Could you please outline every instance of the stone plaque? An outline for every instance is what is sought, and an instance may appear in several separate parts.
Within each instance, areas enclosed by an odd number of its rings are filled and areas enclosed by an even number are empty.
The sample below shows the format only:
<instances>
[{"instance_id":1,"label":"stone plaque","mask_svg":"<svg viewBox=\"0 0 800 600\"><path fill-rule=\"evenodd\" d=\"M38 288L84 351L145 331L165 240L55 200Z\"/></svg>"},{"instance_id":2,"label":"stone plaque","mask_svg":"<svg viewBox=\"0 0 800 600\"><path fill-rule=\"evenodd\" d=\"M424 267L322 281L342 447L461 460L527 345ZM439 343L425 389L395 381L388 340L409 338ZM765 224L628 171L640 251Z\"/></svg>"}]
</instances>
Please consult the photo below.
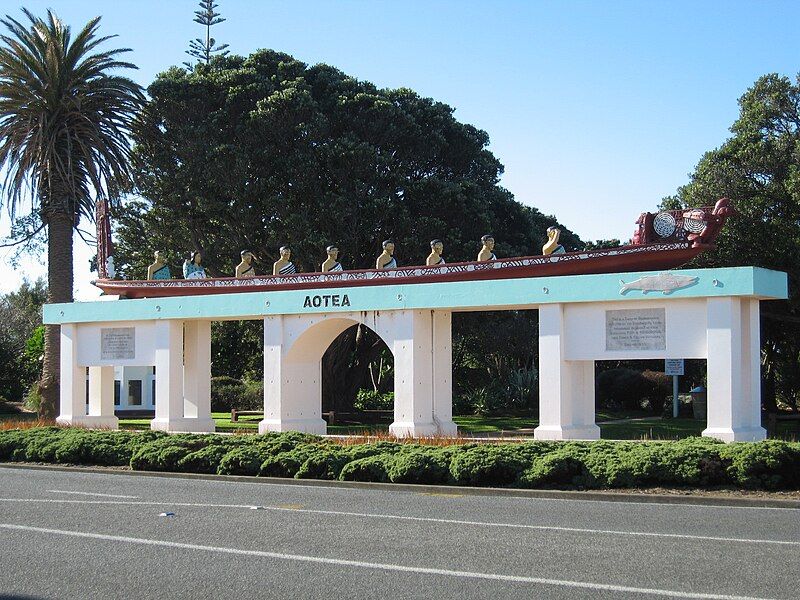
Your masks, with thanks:
<instances>
[{"instance_id":1,"label":"stone plaque","mask_svg":"<svg viewBox=\"0 0 800 600\"><path fill-rule=\"evenodd\" d=\"M666 321L664 308L650 309L610 310L605 311L606 319L606 351L643 350L666 350Z\"/></svg>"},{"instance_id":2,"label":"stone plaque","mask_svg":"<svg viewBox=\"0 0 800 600\"><path fill-rule=\"evenodd\" d=\"M135 328L131 327L125 328L101 328L101 360L135 359Z\"/></svg>"}]
</instances>

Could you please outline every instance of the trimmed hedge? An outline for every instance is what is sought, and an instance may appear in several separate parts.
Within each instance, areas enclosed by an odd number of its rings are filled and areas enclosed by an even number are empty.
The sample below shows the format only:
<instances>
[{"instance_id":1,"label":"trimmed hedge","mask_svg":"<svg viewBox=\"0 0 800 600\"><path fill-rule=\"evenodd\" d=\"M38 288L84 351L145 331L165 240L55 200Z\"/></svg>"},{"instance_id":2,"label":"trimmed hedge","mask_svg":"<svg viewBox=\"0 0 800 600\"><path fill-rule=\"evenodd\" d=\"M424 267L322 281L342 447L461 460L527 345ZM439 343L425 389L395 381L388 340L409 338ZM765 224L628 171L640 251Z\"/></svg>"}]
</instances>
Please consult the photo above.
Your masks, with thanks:
<instances>
[{"instance_id":1,"label":"trimmed hedge","mask_svg":"<svg viewBox=\"0 0 800 600\"><path fill-rule=\"evenodd\" d=\"M384 441L347 446L315 436L293 432L235 436L96 431L73 428L43 427L20 430L0 430L0 460L93 465L128 465L135 470L167 471L357 481L478 486L507 486L527 488L553 488L696 487L733 486L749 489L800 489L800 443L779 441L727 444L707 438L689 438L675 442L538 442L436 446Z\"/></svg>"}]
</instances>

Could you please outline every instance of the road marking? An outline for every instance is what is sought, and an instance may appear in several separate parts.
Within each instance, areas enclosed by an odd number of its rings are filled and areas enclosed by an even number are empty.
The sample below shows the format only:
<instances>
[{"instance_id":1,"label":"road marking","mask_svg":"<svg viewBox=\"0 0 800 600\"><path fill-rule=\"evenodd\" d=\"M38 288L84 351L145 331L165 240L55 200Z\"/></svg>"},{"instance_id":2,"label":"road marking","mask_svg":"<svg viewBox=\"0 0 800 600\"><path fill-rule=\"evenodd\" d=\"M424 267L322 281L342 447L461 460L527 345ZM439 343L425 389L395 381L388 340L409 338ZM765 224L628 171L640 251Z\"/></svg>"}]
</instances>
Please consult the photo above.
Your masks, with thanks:
<instances>
[{"instance_id":1,"label":"road marking","mask_svg":"<svg viewBox=\"0 0 800 600\"><path fill-rule=\"evenodd\" d=\"M575 533L680 539L698 541L723 542L788 546L800 546L800 541L740 538L670 533L611 530L511 523L504 523L420 517L401 515L350 512L300 508L301 505L283 504L272 506L258 505L262 510L324 515L329 516L339 516L407 521L427 523L435 523L470 526ZM75 504L108 505L153 506L187 507L192 508L215 508L252 509L253 504L188 503L165 501L122 501L22 498L0 498L0 502Z\"/></svg>"},{"instance_id":2,"label":"road marking","mask_svg":"<svg viewBox=\"0 0 800 600\"><path fill-rule=\"evenodd\" d=\"M68 494L79 495L94 496L114 498L131 499L138 499L138 496L124 495L107 494L101 493L95 493L76 491L54 490L46 490L50 493Z\"/></svg>"},{"instance_id":3,"label":"road marking","mask_svg":"<svg viewBox=\"0 0 800 600\"><path fill-rule=\"evenodd\" d=\"M544 585L580 589L598 590L625 593L647 594L673 598L697 598L707 600L768 600L763 598L722 594L714 594L629 586L535 577L418 567L386 563L377 563L324 557L210 546L141 538L44 528L11 524L0 524L1 529L39 533L152 546L163 547L291 561L333 565L385 571L390 571L473 579Z\"/></svg>"}]
</instances>

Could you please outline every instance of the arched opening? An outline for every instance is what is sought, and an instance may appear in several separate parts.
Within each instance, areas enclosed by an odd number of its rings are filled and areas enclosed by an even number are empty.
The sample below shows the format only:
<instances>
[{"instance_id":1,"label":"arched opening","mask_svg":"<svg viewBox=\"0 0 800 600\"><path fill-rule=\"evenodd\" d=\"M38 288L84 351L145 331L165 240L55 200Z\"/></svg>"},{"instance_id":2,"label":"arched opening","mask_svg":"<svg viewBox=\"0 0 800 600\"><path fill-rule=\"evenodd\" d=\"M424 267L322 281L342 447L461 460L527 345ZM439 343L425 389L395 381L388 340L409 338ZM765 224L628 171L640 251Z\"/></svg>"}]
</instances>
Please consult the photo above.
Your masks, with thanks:
<instances>
[{"instance_id":1,"label":"arched opening","mask_svg":"<svg viewBox=\"0 0 800 600\"><path fill-rule=\"evenodd\" d=\"M265 340L265 428L278 427L282 430L291 429L321 433L326 430L326 423L322 419L323 355L339 359L338 363L332 360L325 362L333 385L331 395L336 394L336 388L348 390L352 398L340 398L339 406L351 406L364 378L363 370L368 368L372 356L383 348L389 348L384 342L387 332L381 335L381 320L372 312L331 317L299 315L282 319L279 327L272 329L268 323L264 332L273 331L281 339ZM354 355L354 344L362 344L361 354ZM356 376L362 370L361 377Z\"/></svg>"},{"instance_id":2,"label":"arched opening","mask_svg":"<svg viewBox=\"0 0 800 600\"><path fill-rule=\"evenodd\" d=\"M265 418L259 425L260 432L294 430L325 434L327 424L322 418L322 358L334 340L353 325L365 326L385 341L394 356L394 397L390 433L399 437L454 434L457 426L452 422L451 370L451 316L449 312L425 310L399 310L395 311L370 311L332 315L299 315L267 316L264 320L264 352ZM374 352L380 351L380 344L375 341Z\"/></svg>"},{"instance_id":3,"label":"arched opening","mask_svg":"<svg viewBox=\"0 0 800 600\"><path fill-rule=\"evenodd\" d=\"M394 402L394 356L385 341L373 330L362 323L351 325L336 337L324 352L322 359L322 411L328 423L349 432L365 428L388 428L391 419Z\"/></svg>"}]
</instances>

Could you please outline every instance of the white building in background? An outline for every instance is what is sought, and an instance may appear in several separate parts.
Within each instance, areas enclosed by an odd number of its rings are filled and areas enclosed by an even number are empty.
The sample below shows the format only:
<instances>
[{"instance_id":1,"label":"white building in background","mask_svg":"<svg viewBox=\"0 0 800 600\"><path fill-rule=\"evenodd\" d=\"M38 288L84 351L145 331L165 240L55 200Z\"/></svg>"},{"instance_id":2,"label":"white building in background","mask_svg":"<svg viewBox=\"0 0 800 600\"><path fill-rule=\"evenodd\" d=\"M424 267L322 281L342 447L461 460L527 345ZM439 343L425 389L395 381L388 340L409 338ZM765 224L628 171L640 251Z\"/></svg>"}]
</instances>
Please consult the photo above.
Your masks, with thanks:
<instances>
[{"instance_id":1,"label":"white building in background","mask_svg":"<svg viewBox=\"0 0 800 600\"><path fill-rule=\"evenodd\" d=\"M135 411L153 411L155 407L155 366L117 366L114 370L114 412ZM88 407L89 397L89 379L87 367L86 386L86 402Z\"/></svg>"}]
</instances>

